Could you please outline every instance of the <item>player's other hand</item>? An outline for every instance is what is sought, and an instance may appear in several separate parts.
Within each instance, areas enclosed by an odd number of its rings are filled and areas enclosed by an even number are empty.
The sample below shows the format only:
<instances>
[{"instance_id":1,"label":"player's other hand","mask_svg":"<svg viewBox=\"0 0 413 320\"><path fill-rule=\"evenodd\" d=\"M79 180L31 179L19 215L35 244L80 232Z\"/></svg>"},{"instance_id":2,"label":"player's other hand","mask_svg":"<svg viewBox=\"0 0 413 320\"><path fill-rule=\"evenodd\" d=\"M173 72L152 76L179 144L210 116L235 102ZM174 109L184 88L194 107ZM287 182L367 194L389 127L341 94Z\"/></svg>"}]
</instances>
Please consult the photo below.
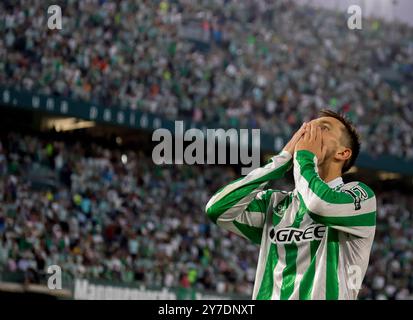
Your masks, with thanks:
<instances>
[{"instance_id":1,"label":"player's other hand","mask_svg":"<svg viewBox=\"0 0 413 320\"><path fill-rule=\"evenodd\" d=\"M293 136L283 149L283 151L287 151L288 152L292 155L294 154L294 151L297 143L304 134L305 132L306 126L308 125L305 121L300 128Z\"/></svg>"},{"instance_id":2,"label":"player's other hand","mask_svg":"<svg viewBox=\"0 0 413 320\"><path fill-rule=\"evenodd\" d=\"M322 140L322 132L320 127L314 122L310 122L306 127L305 131L301 139L297 143L295 147L295 151L306 150L311 152L316 155L319 163L323 161L326 151L323 145Z\"/></svg>"}]
</instances>

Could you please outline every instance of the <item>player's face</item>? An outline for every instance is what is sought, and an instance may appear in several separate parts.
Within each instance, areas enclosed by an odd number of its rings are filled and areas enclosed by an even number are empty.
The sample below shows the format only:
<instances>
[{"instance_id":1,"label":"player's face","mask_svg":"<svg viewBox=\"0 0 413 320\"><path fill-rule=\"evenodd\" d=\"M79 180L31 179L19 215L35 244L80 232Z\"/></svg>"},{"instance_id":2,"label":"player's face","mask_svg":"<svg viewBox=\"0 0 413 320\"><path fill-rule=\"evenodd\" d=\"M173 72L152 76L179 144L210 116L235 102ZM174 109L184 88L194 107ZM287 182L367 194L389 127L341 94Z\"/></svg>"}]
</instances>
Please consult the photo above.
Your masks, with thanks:
<instances>
[{"instance_id":1,"label":"player's face","mask_svg":"<svg viewBox=\"0 0 413 320\"><path fill-rule=\"evenodd\" d=\"M322 117L312 120L316 125L320 127L322 132L322 145L326 148L326 152L324 158L319 160L318 164L324 163L327 161L332 161L335 159L337 152L341 151L341 149L346 148L342 143L343 141L343 133L345 129L344 125L338 120L332 117Z\"/></svg>"}]
</instances>

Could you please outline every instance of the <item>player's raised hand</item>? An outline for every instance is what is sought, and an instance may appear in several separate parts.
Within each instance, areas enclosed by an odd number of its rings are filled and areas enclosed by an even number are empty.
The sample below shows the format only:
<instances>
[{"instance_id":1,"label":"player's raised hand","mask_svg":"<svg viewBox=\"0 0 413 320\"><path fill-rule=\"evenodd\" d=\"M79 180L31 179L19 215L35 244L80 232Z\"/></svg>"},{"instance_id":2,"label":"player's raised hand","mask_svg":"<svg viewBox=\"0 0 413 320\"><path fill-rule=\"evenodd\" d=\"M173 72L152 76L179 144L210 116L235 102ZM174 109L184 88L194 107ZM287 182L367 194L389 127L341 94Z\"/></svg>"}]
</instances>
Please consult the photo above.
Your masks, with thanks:
<instances>
[{"instance_id":1,"label":"player's raised hand","mask_svg":"<svg viewBox=\"0 0 413 320\"><path fill-rule=\"evenodd\" d=\"M293 136L283 149L283 151L288 151L292 156L293 154L297 143L304 134L306 129L307 124L305 121L302 125Z\"/></svg>"},{"instance_id":2,"label":"player's raised hand","mask_svg":"<svg viewBox=\"0 0 413 320\"><path fill-rule=\"evenodd\" d=\"M316 155L317 159L321 162L324 158L326 151L323 145L322 140L322 132L320 127L314 122L310 122L306 127L305 132L301 139L296 143L295 151L304 150L310 151Z\"/></svg>"}]
</instances>

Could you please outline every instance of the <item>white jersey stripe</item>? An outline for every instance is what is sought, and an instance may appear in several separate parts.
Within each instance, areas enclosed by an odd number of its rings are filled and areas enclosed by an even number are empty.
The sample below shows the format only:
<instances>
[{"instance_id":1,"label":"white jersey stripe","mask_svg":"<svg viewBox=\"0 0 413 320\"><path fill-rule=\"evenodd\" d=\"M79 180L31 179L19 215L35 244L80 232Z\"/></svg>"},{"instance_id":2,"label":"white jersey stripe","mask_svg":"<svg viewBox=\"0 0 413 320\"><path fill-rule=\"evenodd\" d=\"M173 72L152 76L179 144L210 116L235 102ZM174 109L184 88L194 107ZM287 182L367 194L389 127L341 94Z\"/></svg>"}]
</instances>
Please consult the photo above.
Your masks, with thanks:
<instances>
[{"instance_id":1,"label":"white jersey stripe","mask_svg":"<svg viewBox=\"0 0 413 320\"><path fill-rule=\"evenodd\" d=\"M327 231L325 236L322 240L318 248L318 252L320 252L316 257L316 270L314 278L314 283L311 296L313 300L324 300L326 296L326 260L327 252L326 247L327 241Z\"/></svg>"},{"instance_id":2,"label":"white jersey stripe","mask_svg":"<svg viewBox=\"0 0 413 320\"><path fill-rule=\"evenodd\" d=\"M274 300L280 300L281 287L283 278L282 273L286 265L285 262L285 249L284 245L279 245L281 246L277 246L278 252L278 262L275 268L274 269L273 277L274 279L272 295L271 299Z\"/></svg>"},{"instance_id":3,"label":"white jersey stripe","mask_svg":"<svg viewBox=\"0 0 413 320\"><path fill-rule=\"evenodd\" d=\"M283 271L286 266L286 256L285 245L278 245L278 262L274 270L274 282L273 287L272 300L280 300L281 288L283 280ZM288 216L289 217L284 217L278 225L278 229L289 227L294 221L298 212L299 207L297 202L292 201L289 206L285 211L293 213Z\"/></svg>"},{"instance_id":4,"label":"white jersey stripe","mask_svg":"<svg viewBox=\"0 0 413 320\"><path fill-rule=\"evenodd\" d=\"M297 251L296 268L296 274L293 293L290 298L290 299L294 300L299 299L299 291L300 283L306 270L307 270L311 262L311 255L310 242L306 242L308 243L304 243L297 248L298 252ZM302 222L303 226L311 223L311 219L308 214L305 214Z\"/></svg>"}]
</instances>

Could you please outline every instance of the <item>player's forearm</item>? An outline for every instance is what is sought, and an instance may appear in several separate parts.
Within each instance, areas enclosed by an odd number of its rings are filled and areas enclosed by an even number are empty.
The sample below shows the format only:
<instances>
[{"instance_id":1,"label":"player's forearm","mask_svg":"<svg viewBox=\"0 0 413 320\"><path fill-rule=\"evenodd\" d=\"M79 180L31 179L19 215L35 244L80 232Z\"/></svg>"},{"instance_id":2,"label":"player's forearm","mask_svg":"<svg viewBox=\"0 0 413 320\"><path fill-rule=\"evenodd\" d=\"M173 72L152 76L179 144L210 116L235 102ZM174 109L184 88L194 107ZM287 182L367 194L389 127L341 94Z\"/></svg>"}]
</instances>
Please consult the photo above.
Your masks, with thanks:
<instances>
[{"instance_id":1,"label":"player's forearm","mask_svg":"<svg viewBox=\"0 0 413 320\"><path fill-rule=\"evenodd\" d=\"M269 163L264 166L251 171L248 175L229 184L220 190L211 198L206 206L206 212L209 218L215 223L216 223L218 219L228 221L234 220L238 215L242 213L248 205L254 198L265 186L269 181L281 178L292 167L292 155L285 151L273 157Z\"/></svg>"},{"instance_id":2,"label":"player's forearm","mask_svg":"<svg viewBox=\"0 0 413 320\"><path fill-rule=\"evenodd\" d=\"M311 212L321 216L325 214L331 213L330 207L343 201L341 198L343 194L335 191L328 186L319 176L317 172L317 160L315 156L312 152L305 150L300 150L295 153L294 158L294 174L295 186L306 206Z\"/></svg>"},{"instance_id":3,"label":"player's forearm","mask_svg":"<svg viewBox=\"0 0 413 320\"><path fill-rule=\"evenodd\" d=\"M376 217L376 201L373 191L367 186L361 183L354 183L352 188L338 191L331 188L323 181L319 177L316 170L316 158L311 152L304 150L300 150L294 156L294 177L298 193L307 208L312 219L316 222L359 237L369 237L374 232Z\"/></svg>"},{"instance_id":4,"label":"player's forearm","mask_svg":"<svg viewBox=\"0 0 413 320\"><path fill-rule=\"evenodd\" d=\"M315 155L307 150L302 150L296 152L294 156L294 174L295 186L306 206L313 215L318 215L324 217L338 215L344 217L347 215L369 213L375 210L375 200L374 193L368 187L363 184L358 188L365 193L364 188L368 192L363 200L365 200L363 207L355 210L354 203L355 199L347 193L334 190L320 178L316 170L317 166Z\"/></svg>"}]
</instances>

